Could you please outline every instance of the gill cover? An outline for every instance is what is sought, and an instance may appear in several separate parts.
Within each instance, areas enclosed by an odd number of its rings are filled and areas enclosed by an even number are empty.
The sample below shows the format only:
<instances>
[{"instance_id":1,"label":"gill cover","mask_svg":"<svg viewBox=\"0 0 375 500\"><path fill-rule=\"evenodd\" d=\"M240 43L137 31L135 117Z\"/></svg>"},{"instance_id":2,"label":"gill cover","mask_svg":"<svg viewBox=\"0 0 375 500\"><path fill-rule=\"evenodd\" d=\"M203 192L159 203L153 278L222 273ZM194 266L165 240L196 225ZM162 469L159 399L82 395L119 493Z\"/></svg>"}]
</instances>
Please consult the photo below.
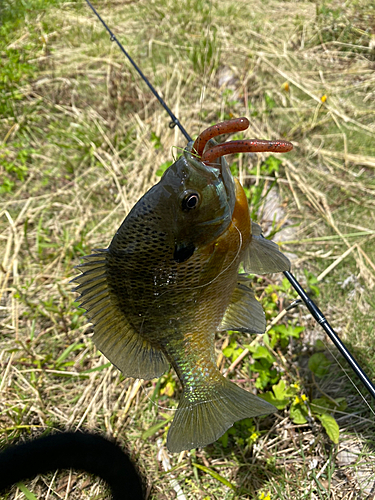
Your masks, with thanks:
<instances>
[{"instance_id":1,"label":"gill cover","mask_svg":"<svg viewBox=\"0 0 375 500\"><path fill-rule=\"evenodd\" d=\"M158 186L171 195L169 201L173 206L170 223L175 239L175 247L174 258L176 262L182 262L188 259L199 245L208 245L218 238L227 228L231 222L234 208L236 201L234 179L224 158L218 159L213 165L207 166L192 154L192 142L190 142L179 159L165 172ZM216 141L210 141L212 146Z\"/></svg>"}]
</instances>

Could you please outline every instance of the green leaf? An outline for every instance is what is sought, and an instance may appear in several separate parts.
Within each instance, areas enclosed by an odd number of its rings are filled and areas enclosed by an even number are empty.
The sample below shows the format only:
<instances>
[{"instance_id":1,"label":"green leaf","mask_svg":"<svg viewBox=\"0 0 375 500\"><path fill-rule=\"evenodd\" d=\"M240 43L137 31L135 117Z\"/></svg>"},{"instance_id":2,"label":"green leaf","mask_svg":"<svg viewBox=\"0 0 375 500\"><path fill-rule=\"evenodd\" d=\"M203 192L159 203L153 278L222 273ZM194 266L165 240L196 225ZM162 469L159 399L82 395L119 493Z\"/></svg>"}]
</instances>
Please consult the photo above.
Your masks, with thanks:
<instances>
[{"instance_id":1,"label":"green leaf","mask_svg":"<svg viewBox=\"0 0 375 500\"><path fill-rule=\"evenodd\" d=\"M326 346L322 340L318 339L317 340L314 347L315 347L315 350L321 351L326 350Z\"/></svg>"},{"instance_id":2,"label":"green leaf","mask_svg":"<svg viewBox=\"0 0 375 500\"><path fill-rule=\"evenodd\" d=\"M295 424L304 424L308 421L305 417L306 414L307 416L307 412L303 410L300 406L301 405L292 405L290 409L290 416Z\"/></svg>"},{"instance_id":3,"label":"green leaf","mask_svg":"<svg viewBox=\"0 0 375 500\"><path fill-rule=\"evenodd\" d=\"M266 173L270 175L274 172L278 172L279 168L282 163L282 161L272 155L271 155L263 162L262 166L262 170Z\"/></svg>"},{"instance_id":4,"label":"green leaf","mask_svg":"<svg viewBox=\"0 0 375 500\"><path fill-rule=\"evenodd\" d=\"M318 399L313 399L311 403L311 408L312 412L318 415L321 414L325 413L330 410L336 407L336 405L331 401L330 401L326 398L316 398Z\"/></svg>"},{"instance_id":5,"label":"green leaf","mask_svg":"<svg viewBox=\"0 0 375 500\"><path fill-rule=\"evenodd\" d=\"M289 398L276 398L272 392L269 391L263 394L259 394L259 397L265 400L275 406L278 410L282 410L285 409L288 404L289 404L290 400Z\"/></svg>"},{"instance_id":6,"label":"green leaf","mask_svg":"<svg viewBox=\"0 0 375 500\"><path fill-rule=\"evenodd\" d=\"M233 490L236 490L236 486L234 485L226 479L210 468L193 462L192 465L197 468L207 473L213 477L215 479L219 481L226 486Z\"/></svg>"},{"instance_id":7,"label":"green leaf","mask_svg":"<svg viewBox=\"0 0 375 500\"><path fill-rule=\"evenodd\" d=\"M323 353L314 353L310 358L308 364L310 370L315 374L320 377L322 377L327 374L331 365L331 363Z\"/></svg>"},{"instance_id":8,"label":"green leaf","mask_svg":"<svg viewBox=\"0 0 375 500\"><path fill-rule=\"evenodd\" d=\"M38 500L38 499L24 484L20 482L21 483L17 483L17 487L20 489L27 499L28 500Z\"/></svg>"},{"instance_id":9,"label":"green leaf","mask_svg":"<svg viewBox=\"0 0 375 500\"><path fill-rule=\"evenodd\" d=\"M231 358L232 362L236 360L243 351L242 347L237 346L237 341L236 343L233 339L229 344L230 345L223 349L223 355L228 358Z\"/></svg>"},{"instance_id":10,"label":"green leaf","mask_svg":"<svg viewBox=\"0 0 375 500\"><path fill-rule=\"evenodd\" d=\"M343 397L337 398L333 400L324 397L321 398L313 399L311 403L311 410L316 414L321 414L329 412L333 410L338 411L343 411L346 409L347 405L346 399Z\"/></svg>"},{"instance_id":11,"label":"green leaf","mask_svg":"<svg viewBox=\"0 0 375 500\"><path fill-rule=\"evenodd\" d=\"M255 347L249 345L245 345L252 353L252 357L255 359L263 359L267 360L270 364L272 364L276 361L275 359L266 347L258 345Z\"/></svg>"},{"instance_id":12,"label":"green leaf","mask_svg":"<svg viewBox=\"0 0 375 500\"><path fill-rule=\"evenodd\" d=\"M160 137L158 136L153 132L151 132L151 142L153 143L154 147L156 150L161 148L162 146Z\"/></svg>"},{"instance_id":13,"label":"green leaf","mask_svg":"<svg viewBox=\"0 0 375 500\"><path fill-rule=\"evenodd\" d=\"M228 442L229 434L230 433L226 432L219 438L219 440L224 448L226 448L228 446Z\"/></svg>"},{"instance_id":14,"label":"green leaf","mask_svg":"<svg viewBox=\"0 0 375 500\"><path fill-rule=\"evenodd\" d=\"M273 393L269 391L263 395L259 396L269 402L275 406L280 410L284 409L290 402L291 397L295 396L295 391L291 390L291 388L287 387L284 380L280 380L279 383L272 386Z\"/></svg>"},{"instance_id":15,"label":"green leaf","mask_svg":"<svg viewBox=\"0 0 375 500\"><path fill-rule=\"evenodd\" d=\"M339 427L334 417L328 413L324 413L320 415L317 415L317 417L321 422L327 433L327 434L333 443L338 444L339 440Z\"/></svg>"},{"instance_id":16,"label":"green leaf","mask_svg":"<svg viewBox=\"0 0 375 500\"><path fill-rule=\"evenodd\" d=\"M255 373L258 373L258 378L256 379L255 386L256 388L263 389L269 384L273 385L277 383L280 378L278 371L270 368L269 362L264 359L259 360L261 361L257 361L253 364L249 366L250 370Z\"/></svg>"},{"instance_id":17,"label":"green leaf","mask_svg":"<svg viewBox=\"0 0 375 500\"><path fill-rule=\"evenodd\" d=\"M317 285L318 283L317 277L315 276L310 272L306 270L304 270L304 271L307 281L309 289L309 293L314 295L319 297L320 291Z\"/></svg>"},{"instance_id":18,"label":"green leaf","mask_svg":"<svg viewBox=\"0 0 375 500\"><path fill-rule=\"evenodd\" d=\"M281 324L283 325L278 325L274 327L274 330L278 332L282 338L286 338L290 337L299 338L299 334L304 330L304 327L298 326L294 326L290 324L288 324L288 326Z\"/></svg>"},{"instance_id":19,"label":"green leaf","mask_svg":"<svg viewBox=\"0 0 375 500\"><path fill-rule=\"evenodd\" d=\"M272 110L276 105L276 104L275 100L266 93L265 93L264 97L265 99L266 107L268 111Z\"/></svg>"},{"instance_id":20,"label":"green leaf","mask_svg":"<svg viewBox=\"0 0 375 500\"><path fill-rule=\"evenodd\" d=\"M270 340L271 340L269 336L268 332L265 332L263 335L263 340L264 344L268 347L270 347Z\"/></svg>"},{"instance_id":21,"label":"green leaf","mask_svg":"<svg viewBox=\"0 0 375 500\"><path fill-rule=\"evenodd\" d=\"M286 385L284 380L280 380L278 384L274 385L273 388L272 388L276 398L279 399L285 398L287 390Z\"/></svg>"},{"instance_id":22,"label":"green leaf","mask_svg":"<svg viewBox=\"0 0 375 500\"><path fill-rule=\"evenodd\" d=\"M335 408L336 411L341 412L345 411L347 408L348 404L346 400L346 398L342 397L340 398L336 398L335 400L338 404L339 406Z\"/></svg>"}]
</instances>

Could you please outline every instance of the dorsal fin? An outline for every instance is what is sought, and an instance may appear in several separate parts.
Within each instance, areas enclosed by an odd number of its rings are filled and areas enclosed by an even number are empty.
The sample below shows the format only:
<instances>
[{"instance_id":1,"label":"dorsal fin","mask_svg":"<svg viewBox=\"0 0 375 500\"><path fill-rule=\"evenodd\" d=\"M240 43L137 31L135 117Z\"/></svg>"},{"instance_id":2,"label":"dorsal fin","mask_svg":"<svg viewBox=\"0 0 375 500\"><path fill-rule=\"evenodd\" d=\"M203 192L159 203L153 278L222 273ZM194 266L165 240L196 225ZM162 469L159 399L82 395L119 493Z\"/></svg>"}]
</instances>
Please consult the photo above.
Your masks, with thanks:
<instances>
[{"instance_id":1,"label":"dorsal fin","mask_svg":"<svg viewBox=\"0 0 375 500\"><path fill-rule=\"evenodd\" d=\"M95 250L98 252L83 258L88 261L76 267L83 273L72 281L80 283L74 290L80 294L78 301L81 307L86 309L88 318L94 325L94 333L93 340L98 349L127 377L139 378L148 380L159 377L168 369L169 365L163 353L151 346L149 342L140 336L127 319L123 311L119 308L111 294L107 281L107 260L108 250Z\"/></svg>"},{"instance_id":2,"label":"dorsal fin","mask_svg":"<svg viewBox=\"0 0 375 500\"><path fill-rule=\"evenodd\" d=\"M231 330L249 333L264 333L266 326L265 314L261 305L257 300L251 287L251 280L243 275L238 275L237 286L232 294L231 299L220 326L219 329L224 330Z\"/></svg>"}]
</instances>

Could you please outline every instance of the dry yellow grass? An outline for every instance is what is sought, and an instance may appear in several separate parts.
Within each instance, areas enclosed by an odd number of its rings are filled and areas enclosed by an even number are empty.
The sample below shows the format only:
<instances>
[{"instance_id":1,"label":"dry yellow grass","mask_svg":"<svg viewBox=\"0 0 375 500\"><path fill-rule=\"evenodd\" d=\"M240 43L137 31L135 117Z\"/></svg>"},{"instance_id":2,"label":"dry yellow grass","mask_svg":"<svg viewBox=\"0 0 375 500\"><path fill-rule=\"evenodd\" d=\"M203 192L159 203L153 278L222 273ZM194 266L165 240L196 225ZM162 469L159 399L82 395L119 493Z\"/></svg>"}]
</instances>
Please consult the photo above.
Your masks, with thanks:
<instances>
[{"instance_id":1,"label":"dry yellow grass","mask_svg":"<svg viewBox=\"0 0 375 500\"><path fill-rule=\"evenodd\" d=\"M257 426L262 432L251 449L235 444L227 449L222 444L168 458L165 447L165 426L145 440L141 435L150 427L168 417L176 404L176 396L161 396L158 408L151 400L157 383L126 380L96 351L88 335L92 330L75 306L70 284L80 257L95 248L105 247L133 204L157 180L156 171L186 144L178 130L168 128L168 117L86 7L74 2L56 2L31 15L21 9L23 20L6 47L24 54L36 67L32 77L19 80L18 96L1 94L12 101L13 111L0 120L0 176L9 176L16 183L11 191L0 194L0 429L1 445L55 428L90 429L115 437L127 447L147 477L148 499L175 498L177 481L187 499L267 498L276 499L370 499L374 496L375 472L373 404L365 393L362 399L349 383L359 384L348 370L346 377L336 363L330 378L312 382L306 366L316 338L325 338L303 308L287 315L305 327L302 344L291 344L288 353L278 352L278 368L288 380L298 380L312 394L347 397L348 408L336 417L341 430L340 444L332 445L316 419L303 426L294 424L285 410ZM375 278L374 226L375 108L374 52L375 10L370 0L339 3L225 0L216 2L166 0L158 2L108 2L96 4L105 19L193 137L207 126L232 116L250 116L252 126L246 135L270 140L282 136L295 143L295 152L284 156L276 181L278 208L296 227L284 240L285 250L294 255L293 270L304 281L304 268L320 277L320 307L372 376L374 376ZM26 483L38 498L103 498L107 494L101 483L78 472L59 472ZM245 186L262 185L266 194L273 178L259 168L265 157L238 159L239 177ZM231 360L224 358L221 366L251 389L248 370L241 362L230 368ZM193 461L213 469L237 487L237 493L192 465ZM4 158L10 164L28 168L23 182L6 170ZM5 498L24 498L16 486ZM24 164L18 152L29 148ZM264 214L265 196L258 213ZM260 294L269 282L259 284ZM282 293L276 302L282 310Z\"/></svg>"}]
</instances>

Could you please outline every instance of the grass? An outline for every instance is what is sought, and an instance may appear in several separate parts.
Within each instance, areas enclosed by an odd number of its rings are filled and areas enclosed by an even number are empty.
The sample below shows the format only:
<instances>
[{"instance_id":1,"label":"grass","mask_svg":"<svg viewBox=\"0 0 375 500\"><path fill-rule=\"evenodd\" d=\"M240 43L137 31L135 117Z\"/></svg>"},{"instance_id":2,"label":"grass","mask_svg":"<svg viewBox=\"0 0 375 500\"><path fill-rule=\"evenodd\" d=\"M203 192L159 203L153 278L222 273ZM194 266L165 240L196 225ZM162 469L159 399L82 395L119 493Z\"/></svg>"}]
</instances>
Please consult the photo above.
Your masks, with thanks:
<instances>
[{"instance_id":1,"label":"grass","mask_svg":"<svg viewBox=\"0 0 375 500\"><path fill-rule=\"evenodd\" d=\"M146 475L150 499L173 498L177 482L187 499L318 499L371 498L375 474L373 404L345 364L303 307L290 310L265 336L255 339L234 333L217 337L220 367L242 386L278 400L280 412L269 418L239 422L214 445L177 456L166 455L165 440L171 413L178 403L179 385L173 372L152 383L127 380L98 353L87 335L93 331L74 302L69 283L80 257L108 244L129 209L158 178L157 172L186 144L180 133L169 128L167 116L83 2L6 0L0 14L0 109L0 321L2 334L0 341L0 446L58 428L91 429L116 437L128 449ZM101 14L192 135L221 120L246 114L252 121L246 137L273 138L284 137L295 142L295 151L276 160L265 156L231 158L232 168L244 185L252 206L252 213L269 233L277 233L286 220L289 228L278 233L283 249L293 256L293 272L316 296L319 306L370 376L374 379L375 307L374 196L375 192L374 59L375 8L369 0L341 4L336 1L302 3L225 1L213 2L163 0L159 2L98 3ZM38 498L61 498L105 498L103 483L75 471L44 476L14 488L2 498L23 498L29 489ZM270 324L295 296L278 275L253 280ZM340 428L339 444L332 443L322 423L322 413L332 415ZM364 394L361 398L352 383Z\"/></svg>"}]
</instances>

